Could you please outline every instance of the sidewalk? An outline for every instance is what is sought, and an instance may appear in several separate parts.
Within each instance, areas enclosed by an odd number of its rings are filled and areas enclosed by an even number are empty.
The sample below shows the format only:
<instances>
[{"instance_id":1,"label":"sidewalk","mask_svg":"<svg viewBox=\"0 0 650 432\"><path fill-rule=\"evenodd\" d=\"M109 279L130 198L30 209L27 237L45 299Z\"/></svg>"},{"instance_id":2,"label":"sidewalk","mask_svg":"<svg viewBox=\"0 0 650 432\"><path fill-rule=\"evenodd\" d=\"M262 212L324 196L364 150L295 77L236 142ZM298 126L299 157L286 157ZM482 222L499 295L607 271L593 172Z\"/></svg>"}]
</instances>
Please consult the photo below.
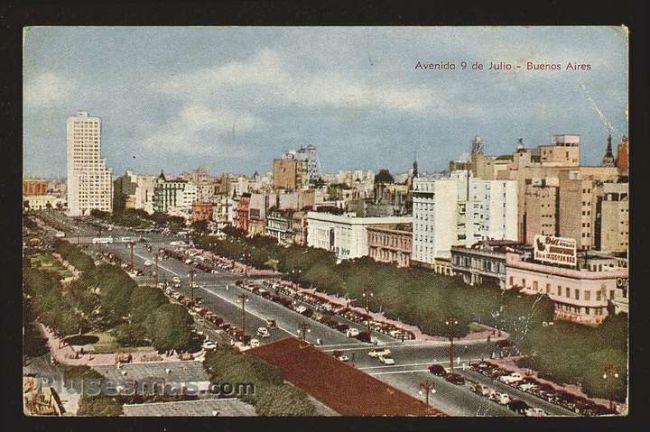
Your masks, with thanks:
<instances>
[{"instance_id":1,"label":"sidewalk","mask_svg":"<svg viewBox=\"0 0 650 432\"><path fill-rule=\"evenodd\" d=\"M416 341L448 341L448 338L443 336L433 336L423 333L417 326L411 325L385 317L383 313L369 311L369 315L376 321L388 323L413 333ZM458 342L483 341L487 341L488 337L492 341L503 340L509 338L509 334L503 331L501 332L501 336L497 336L497 330L481 324L486 331L469 333L465 337L453 340ZM314 288L309 289L305 288L301 288L297 291L316 295L326 299L330 302L337 305L342 306L361 314L368 314L365 308L348 305L349 302L344 299L337 297L318 291Z\"/></svg>"}]
</instances>

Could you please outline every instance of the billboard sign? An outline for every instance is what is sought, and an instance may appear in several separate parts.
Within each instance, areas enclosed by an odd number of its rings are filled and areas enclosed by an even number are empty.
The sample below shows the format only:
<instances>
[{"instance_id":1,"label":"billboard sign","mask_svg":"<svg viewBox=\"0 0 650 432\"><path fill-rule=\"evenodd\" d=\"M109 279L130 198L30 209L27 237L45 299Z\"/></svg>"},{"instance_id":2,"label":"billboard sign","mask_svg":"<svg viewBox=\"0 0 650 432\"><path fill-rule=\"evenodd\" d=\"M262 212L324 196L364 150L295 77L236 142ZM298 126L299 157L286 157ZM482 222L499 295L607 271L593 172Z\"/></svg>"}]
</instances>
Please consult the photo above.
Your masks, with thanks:
<instances>
[{"instance_id":1,"label":"billboard sign","mask_svg":"<svg viewBox=\"0 0 650 432\"><path fill-rule=\"evenodd\" d=\"M577 262L577 253L576 240L571 238L566 238L544 235L536 235L534 243L534 259L543 262L556 264L576 266Z\"/></svg>"}]
</instances>

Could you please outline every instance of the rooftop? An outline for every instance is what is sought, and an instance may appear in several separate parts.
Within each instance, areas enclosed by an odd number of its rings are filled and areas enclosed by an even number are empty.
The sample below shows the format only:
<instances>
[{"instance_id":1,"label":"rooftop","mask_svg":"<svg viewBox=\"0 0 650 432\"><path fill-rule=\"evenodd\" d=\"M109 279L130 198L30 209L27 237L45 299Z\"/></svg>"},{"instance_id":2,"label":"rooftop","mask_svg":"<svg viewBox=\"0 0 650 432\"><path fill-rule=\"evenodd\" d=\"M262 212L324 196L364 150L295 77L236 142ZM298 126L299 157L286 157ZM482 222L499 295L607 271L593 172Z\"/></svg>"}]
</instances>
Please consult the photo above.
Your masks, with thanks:
<instances>
[{"instance_id":1,"label":"rooftop","mask_svg":"<svg viewBox=\"0 0 650 432\"><path fill-rule=\"evenodd\" d=\"M153 403L133 404L127 404L123 405L123 411L125 416L188 416L223 416L227 417L244 416L257 416L254 407L235 398L216 398L212 399L201 399L197 400Z\"/></svg>"},{"instance_id":2,"label":"rooftop","mask_svg":"<svg viewBox=\"0 0 650 432\"><path fill-rule=\"evenodd\" d=\"M167 381L182 382L202 382L209 381L209 377L205 371L201 362L195 361L180 361L176 362L159 362L137 363L132 364L128 363L122 364L119 370L115 365L95 366L92 368L108 379L119 381L125 379L136 380L134 381L156 378L162 378Z\"/></svg>"},{"instance_id":3,"label":"rooftop","mask_svg":"<svg viewBox=\"0 0 650 432\"><path fill-rule=\"evenodd\" d=\"M426 405L421 401L368 375L301 340L292 337L288 337L269 344L246 351L244 355L252 355L260 358L280 369L286 380L300 388L327 406L344 416L445 416L442 412Z\"/></svg>"}]
</instances>

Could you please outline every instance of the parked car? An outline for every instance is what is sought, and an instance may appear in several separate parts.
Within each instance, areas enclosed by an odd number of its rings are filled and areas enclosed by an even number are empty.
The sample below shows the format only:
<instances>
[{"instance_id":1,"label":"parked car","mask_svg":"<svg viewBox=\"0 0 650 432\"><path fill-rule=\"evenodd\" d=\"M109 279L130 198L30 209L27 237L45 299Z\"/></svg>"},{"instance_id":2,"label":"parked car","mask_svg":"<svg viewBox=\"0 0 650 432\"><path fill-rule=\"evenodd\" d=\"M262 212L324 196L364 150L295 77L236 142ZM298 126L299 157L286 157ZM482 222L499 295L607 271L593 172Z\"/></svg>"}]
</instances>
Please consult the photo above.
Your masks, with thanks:
<instances>
[{"instance_id":1,"label":"parked car","mask_svg":"<svg viewBox=\"0 0 650 432\"><path fill-rule=\"evenodd\" d=\"M502 405L507 405L511 400L509 395L505 393L496 392L494 398L494 400L498 403Z\"/></svg>"},{"instance_id":2,"label":"parked car","mask_svg":"<svg viewBox=\"0 0 650 432\"><path fill-rule=\"evenodd\" d=\"M463 376L459 374L451 372L445 375L445 380L449 382L457 385L461 385L465 384L465 380Z\"/></svg>"},{"instance_id":3,"label":"parked car","mask_svg":"<svg viewBox=\"0 0 650 432\"><path fill-rule=\"evenodd\" d=\"M541 417L546 416L546 412L540 408L530 407L524 411L525 416L530 417Z\"/></svg>"},{"instance_id":4,"label":"parked car","mask_svg":"<svg viewBox=\"0 0 650 432\"><path fill-rule=\"evenodd\" d=\"M445 376L447 372L445 368L441 365L437 364L433 364L428 368L431 373L437 376Z\"/></svg>"},{"instance_id":5,"label":"parked car","mask_svg":"<svg viewBox=\"0 0 650 432\"><path fill-rule=\"evenodd\" d=\"M264 327L261 327L257 329L257 336L261 337L262 338L266 338L270 337L270 333L268 328Z\"/></svg>"},{"instance_id":6,"label":"parked car","mask_svg":"<svg viewBox=\"0 0 650 432\"><path fill-rule=\"evenodd\" d=\"M395 363L394 359L389 355L385 355L387 356L379 356L379 359L382 364L389 365L394 365Z\"/></svg>"},{"instance_id":7,"label":"parked car","mask_svg":"<svg viewBox=\"0 0 650 432\"><path fill-rule=\"evenodd\" d=\"M378 358L381 356L390 356L391 352L389 349L385 348L381 349L376 348L368 351L368 356L372 357L373 358Z\"/></svg>"},{"instance_id":8,"label":"parked car","mask_svg":"<svg viewBox=\"0 0 650 432\"><path fill-rule=\"evenodd\" d=\"M508 375L504 375L499 377L498 380L504 383L509 384L513 384L522 381L524 377L519 373L515 372Z\"/></svg>"},{"instance_id":9,"label":"parked car","mask_svg":"<svg viewBox=\"0 0 650 432\"><path fill-rule=\"evenodd\" d=\"M212 341L208 340L207 340L202 344L202 348L205 350L212 350L216 348L216 343Z\"/></svg>"},{"instance_id":10,"label":"parked car","mask_svg":"<svg viewBox=\"0 0 650 432\"><path fill-rule=\"evenodd\" d=\"M349 328L349 326L345 324L338 324L336 327L337 330L342 332L346 332Z\"/></svg>"},{"instance_id":11,"label":"parked car","mask_svg":"<svg viewBox=\"0 0 650 432\"><path fill-rule=\"evenodd\" d=\"M266 321L266 325L269 329L276 328L277 328L276 320L267 319Z\"/></svg>"},{"instance_id":12,"label":"parked car","mask_svg":"<svg viewBox=\"0 0 650 432\"><path fill-rule=\"evenodd\" d=\"M256 348L260 346L260 341L257 339L254 338L250 340L250 344L251 348Z\"/></svg>"}]
</instances>

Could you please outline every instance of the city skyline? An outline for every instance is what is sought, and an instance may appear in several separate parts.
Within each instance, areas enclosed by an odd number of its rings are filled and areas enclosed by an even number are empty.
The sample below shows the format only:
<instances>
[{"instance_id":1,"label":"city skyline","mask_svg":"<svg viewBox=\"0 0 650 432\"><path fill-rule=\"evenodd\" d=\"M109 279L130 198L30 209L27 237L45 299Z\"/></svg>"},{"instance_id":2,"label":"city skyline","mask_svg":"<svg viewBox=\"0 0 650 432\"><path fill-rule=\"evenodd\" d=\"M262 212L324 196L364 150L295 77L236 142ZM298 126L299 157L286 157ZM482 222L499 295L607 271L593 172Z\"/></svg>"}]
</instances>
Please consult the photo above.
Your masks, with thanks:
<instances>
[{"instance_id":1,"label":"city skyline","mask_svg":"<svg viewBox=\"0 0 650 432\"><path fill-rule=\"evenodd\" d=\"M449 162L467 154L474 134L483 137L488 154L510 154L521 137L529 148L549 143L553 134L575 133L582 136L582 164L600 165L610 131L615 142L627 133L627 71L626 36L623 27L397 28L201 28L37 27L26 30L24 50L24 171L27 176L61 176L65 174L65 119L80 110L102 119L102 156L117 175L127 169L137 172L182 172L204 165L210 172L266 173L272 170L271 161L289 149L313 143L318 149L324 172L352 169L407 171L416 153L422 171L444 170ZM438 63L468 61L525 63L528 59L551 63L582 62L592 64L589 71L548 71L482 72L414 69L418 62Z\"/></svg>"}]
</instances>

